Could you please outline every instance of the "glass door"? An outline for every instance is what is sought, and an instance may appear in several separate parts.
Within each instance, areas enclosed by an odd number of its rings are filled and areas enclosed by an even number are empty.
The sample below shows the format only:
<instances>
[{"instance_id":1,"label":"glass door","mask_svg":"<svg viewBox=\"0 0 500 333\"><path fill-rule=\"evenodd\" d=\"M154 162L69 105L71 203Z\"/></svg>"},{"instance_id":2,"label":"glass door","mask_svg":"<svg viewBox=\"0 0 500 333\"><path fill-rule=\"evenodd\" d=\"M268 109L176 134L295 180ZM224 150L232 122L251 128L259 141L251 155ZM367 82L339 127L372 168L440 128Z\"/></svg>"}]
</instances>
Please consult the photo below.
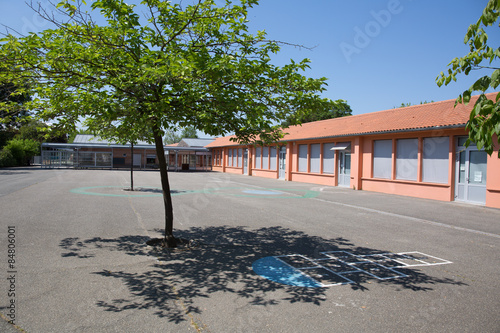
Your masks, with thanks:
<instances>
[{"instance_id":1,"label":"glass door","mask_svg":"<svg viewBox=\"0 0 500 333\"><path fill-rule=\"evenodd\" d=\"M243 173L246 175L248 175L248 149L246 149L244 150L243 163Z\"/></svg>"},{"instance_id":2,"label":"glass door","mask_svg":"<svg viewBox=\"0 0 500 333\"><path fill-rule=\"evenodd\" d=\"M351 153L348 151L339 151L338 168L338 186L345 187L350 187L350 183L351 161Z\"/></svg>"},{"instance_id":3,"label":"glass door","mask_svg":"<svg viewBox=\"0 0 500 333\"><path fill-rule=\"evenodd\" d=\"M281 147L279 151L279 179L280 179L284 180L286 176L286 147Z\"/></svg>"},{"instance_id":4,"label":"glass door","mask_svg":"<svg viewBox=\"0 0 500 333\"><path fill-rule=\"evenodd\" d=\"M467 148L459 145L456 164L456 177L455 200L476 203L485 204L486 200L486 182L487 160L487 156L486 152L477 150L477 147L471 145Z\"/></svg>"}]
</instances>

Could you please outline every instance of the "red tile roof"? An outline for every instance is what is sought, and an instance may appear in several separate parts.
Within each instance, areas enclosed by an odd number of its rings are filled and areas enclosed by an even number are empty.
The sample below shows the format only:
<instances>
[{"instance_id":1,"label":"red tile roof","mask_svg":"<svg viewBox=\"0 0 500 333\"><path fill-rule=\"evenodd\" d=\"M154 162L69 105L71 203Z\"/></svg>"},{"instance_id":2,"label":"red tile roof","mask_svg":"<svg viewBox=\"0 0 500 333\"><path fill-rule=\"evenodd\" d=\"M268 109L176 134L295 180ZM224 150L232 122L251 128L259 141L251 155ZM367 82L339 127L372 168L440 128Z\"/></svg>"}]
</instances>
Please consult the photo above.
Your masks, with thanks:
<instances>
[{"instance_id":1,"label":"red tile roof","mask_svg":"<svg viewBox=\"0 0 500 333\"><path fill-rule=\"evenodd\" d=\"M454 108L455 99L411 106L370 113L312 122L290 127L285 130L286 136L281 140L288 141L362 135L377 134L404 131L411 131L436 128L443 128L464 127L468 120L471 111L478 96L473 96L468 105L459 104ZM210 144L206 146L207 148L237 145L237 143L229 140L232 136L218 138ZM495 99L497 92L486 94L489 99Z\"/></svg>"}]
</instances>

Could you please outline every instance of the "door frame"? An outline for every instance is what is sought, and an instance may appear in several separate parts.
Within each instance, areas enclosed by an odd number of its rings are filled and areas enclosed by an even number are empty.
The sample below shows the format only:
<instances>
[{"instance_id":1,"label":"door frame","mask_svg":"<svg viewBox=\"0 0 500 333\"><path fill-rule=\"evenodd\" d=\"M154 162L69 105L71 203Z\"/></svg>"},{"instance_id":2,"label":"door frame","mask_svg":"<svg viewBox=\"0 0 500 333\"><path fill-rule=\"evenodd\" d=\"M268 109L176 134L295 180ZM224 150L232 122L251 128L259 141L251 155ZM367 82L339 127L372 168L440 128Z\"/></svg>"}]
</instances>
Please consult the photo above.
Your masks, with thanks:
<instances>
[{"instance_id":1,"label":"door frame","mask_svg":"<svg viewBox=\"0 0 500 333\"><path fill-rule=\"evenodd\" d=\"M243 151L243 173L244 175L248 175L248 156L249 152L248 148L244 148Z\"/></svg>"},{"instance_id":2,"label":"door frame","mask_svg":"<svg viewBox=\"0 0 500 333\"><path fill-rule=\"evenodd\" d=\"M475 184L470 182L471 177L486 177L486 171L484 174L470 175L471 169L471 163L470 158L472 152L483 152L487 157L485 150L478 150L476 145L472 142L467 148L461 143L468 137L458 137L456 143L455 173L454 190L454 201L483 205L486 203L486 181L484 185L480 184ZM479 189L482 200L470 200L470 189ZM461 183L460 174L463 170L465 179ZM463 164L461 160L461 156L465 157ZM462 187L463 189L463 194L459 194Z\"/></svg>"},{"instance_id":3,"label":"door frame","mask_svg":"<svg viewBox=\"0 0 500 333\"><path fill-rule=\"evenodd\" d=\"M278 161L278 179L283 180L287 179L286 178L286 148L285 146L281 146L279 149L278 156L279 156Z\"/></svg>"},{"instance_id":4,"label":"door frame","mask_svg":"<svg viewBox=\"0 0 500 333\"><path fill-rule=\"evenodd\" d=\"M351 151L349 150L339 150L338 153L338 168L337 173L338 177L337 186L342 187L350 187L351 173ZM349 159L349 173L346 173L345 162L348 155Z\"/></svg>"}]
</instances>

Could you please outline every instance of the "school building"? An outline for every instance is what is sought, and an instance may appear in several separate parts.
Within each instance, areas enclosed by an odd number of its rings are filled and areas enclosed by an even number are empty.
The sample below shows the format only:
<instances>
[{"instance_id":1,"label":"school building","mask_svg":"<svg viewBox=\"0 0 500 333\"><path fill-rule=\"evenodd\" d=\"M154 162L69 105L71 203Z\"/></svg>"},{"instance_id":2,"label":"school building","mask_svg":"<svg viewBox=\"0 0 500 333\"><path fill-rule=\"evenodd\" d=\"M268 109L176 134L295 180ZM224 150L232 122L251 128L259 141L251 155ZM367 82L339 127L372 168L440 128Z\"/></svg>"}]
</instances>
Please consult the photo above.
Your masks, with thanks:
<instances>
[{"instance_id":1,"label":"school building","mask_svg":"<svg viewBox=\"0 0 500 333\"><path fill-rule=\"evenodd\" d=\"M155 145L147 142L141 141L132 146L131 144L121 144L96 137L92 135L78 134L72 143L42 143L41 160L42 168L130 168L131 164L137 169L158 169L158 160ZM211 171L211 152L204 146L213 141L213 139L182 139L178 144L164 146L164 152L168 165L168 171Z\"/></svg>"},{"instance_id":2,"label":"school building","mask_svg":"<svg viewBox=\"0 0 500 333\"><path fill-rule=\"evenodd\" d=\"M206 146L212 150L213 171L223 172L349 188L445 201L458 201L500 208L500 162L497 145L493 154L489 156L472 144L468 147L463 146L468 138L465 127L476 99L472 98L467 106L460 104L454 107L455 99L365 114L307 123L286 129L284 138L275 144L267 146L243 145L230 141L230 137L221 137ZM497 93L489 93L487 98L494 99Z\"/></svg>"}]
</instances>

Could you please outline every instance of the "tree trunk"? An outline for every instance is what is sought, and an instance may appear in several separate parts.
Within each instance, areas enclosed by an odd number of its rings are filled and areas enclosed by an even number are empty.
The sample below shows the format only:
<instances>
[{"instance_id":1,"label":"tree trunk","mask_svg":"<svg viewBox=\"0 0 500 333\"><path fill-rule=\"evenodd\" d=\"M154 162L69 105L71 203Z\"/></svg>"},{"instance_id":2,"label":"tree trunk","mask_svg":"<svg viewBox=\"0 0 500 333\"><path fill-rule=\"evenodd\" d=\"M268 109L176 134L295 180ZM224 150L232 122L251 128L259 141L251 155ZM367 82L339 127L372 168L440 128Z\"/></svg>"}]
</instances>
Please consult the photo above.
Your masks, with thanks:
<instances>
[{"instance_id":1,"label":"tree trunk","mask_svg":"<svg viewBox=\"0 0 500 333\"><path fill-rule=\"evenodd\" d=\"M134 156L134 145L135 144L131 143L131 176L130 174L131 180L131 186L130 190L133 191L134 191L133 182L133 174L134 160L133 162Z\"/></svg>"},{"instance_id":2,"label":"tree trunk","mask_svg":"<svg viewBox=\"0 0 500 333\"><path fill-rule=\"evenodd\" d=\"M173 235L173 208L168 177L167 166L163 144L162 139L160 132L157 128L153 128L153 133L155 144L156 152L159 164L163 196L165 212L165 234L164 239L167 247L176 247L177 242Z\"/></svg>"}]
</instances>

